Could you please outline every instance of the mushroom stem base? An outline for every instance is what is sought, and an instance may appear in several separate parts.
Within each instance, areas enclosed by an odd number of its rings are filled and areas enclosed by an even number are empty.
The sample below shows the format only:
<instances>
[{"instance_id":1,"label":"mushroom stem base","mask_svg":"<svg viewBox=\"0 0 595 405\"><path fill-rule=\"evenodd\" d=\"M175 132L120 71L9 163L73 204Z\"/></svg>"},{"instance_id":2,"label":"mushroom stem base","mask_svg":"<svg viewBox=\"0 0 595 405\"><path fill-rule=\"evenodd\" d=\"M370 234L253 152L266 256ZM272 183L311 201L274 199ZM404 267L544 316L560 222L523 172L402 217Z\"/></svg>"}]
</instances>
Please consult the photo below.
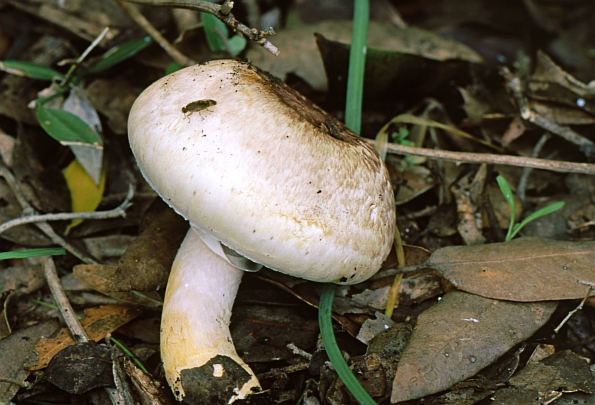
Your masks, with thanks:
<instances>
[{"instance_id":1,"label":"mushroom stem base","mask_svg":"<svg viewBox=\"0 0 595 405\"><path fill-rule=\"evenodd\" d=\"M176 256L168 282L163 308L161 330L161 354L167 379L177 399L192 403L228 403L244 398L255 390L260 389L259 382L250 368L236 353L229 328L232 307L243 273L212 252L202 241L195 231L190 228Z\"/></svg>"}]
</instances>

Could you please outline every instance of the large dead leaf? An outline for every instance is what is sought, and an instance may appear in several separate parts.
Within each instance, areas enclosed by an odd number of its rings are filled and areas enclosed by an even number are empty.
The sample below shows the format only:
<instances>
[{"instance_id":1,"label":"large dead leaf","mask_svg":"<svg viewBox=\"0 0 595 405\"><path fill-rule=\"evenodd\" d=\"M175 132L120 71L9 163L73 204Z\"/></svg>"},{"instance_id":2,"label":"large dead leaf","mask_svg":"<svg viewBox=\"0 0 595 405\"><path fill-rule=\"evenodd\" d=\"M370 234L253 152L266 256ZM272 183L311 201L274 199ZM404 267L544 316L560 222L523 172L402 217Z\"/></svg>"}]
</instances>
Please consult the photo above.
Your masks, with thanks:
<instances>
[{"instance_id":1,"label":"large dead leaf","mask_svg":"<svg viewBox=\"0 0 595 405\"><path fill-rule=\"evenodd\" d=\"M401 356L393 385L391 403L417 398L447 389L454 384L472 376L498 358L515 345L529 337L550 318L557 304L553 302L529 303L519 303L493 300L459 291L452 291L444 296L442 302L427 310L420 315L410 341Z\"/></svg>"},{"instance_id":2,"label":"large dead leaf","mask_svg":"<svg viewBox=\"0 0 595 405\"><path fill-rule=\"evenodd\" d=\"M551 300L581 299L585 296L589 287L578 282L583 281L595 284L595 241L575 242L550 240L537 237L524 237L509 242L472 246L452 246L436 250L425 265L437 271L459 289L490 298L525 302Z\"/></svg>"}]
</instances>

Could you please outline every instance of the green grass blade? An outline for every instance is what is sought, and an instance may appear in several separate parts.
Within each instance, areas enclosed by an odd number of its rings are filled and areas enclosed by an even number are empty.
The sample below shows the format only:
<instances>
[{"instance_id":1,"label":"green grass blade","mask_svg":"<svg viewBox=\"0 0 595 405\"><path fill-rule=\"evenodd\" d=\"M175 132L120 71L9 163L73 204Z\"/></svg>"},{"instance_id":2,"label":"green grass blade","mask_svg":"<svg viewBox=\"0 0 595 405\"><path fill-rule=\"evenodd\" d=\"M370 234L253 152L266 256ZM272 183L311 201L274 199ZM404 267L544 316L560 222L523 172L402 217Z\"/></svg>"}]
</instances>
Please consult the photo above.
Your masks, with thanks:
<instances>
[{"instance_id":1,"label":"green grass blade","mask_svg":"<svg viewBox=\"0 0 595 405\"><path fill-rule=\"evenodd\" d=\"M87 71L83 74L89 74L98 73L108 69L117 64L133 56L150 45L152 41L149 35L141 38L135 39L114 47L107 51L100 60Z\"/></svg>"},{"instance_id":2,"label":"green grass blade","mask_svg":"<svg viewBox=\"0 0 595 405\"><path fill-rule=\"evenodd\" d=\"M135 364L146 374L150 374L148 371L140 361L126 346L116 339L112 337L111 336L110 341L119 347L126 355L130 357Z\"/></svg>"},{"instance_id":3,"label":"green grass blade","mask_svg":"<svg viewBox=\"0 0 595 405\"><path fill-rule=\"evenodd\" d=\"M359 134L361 129L361 115L363 95L364 75L366 55L366 46L369 16L369 0L355 0L353 24L352 41L350 50L349 67L347 90L347 97L345 113L345 124L353 131Z\"/></svg>"},{"instance_id":4,"label":"green grass blade","mask_svg":"<svg viewBox=\"0 0 595 405\"><path fill-rule=\"evenodd\" d=\"M335 370L345 385L360 404L365 405L375 405L376 403L361 385L349 368L342 355L336 341L332 326L332 306L336 285L328 283L323 285L319 308L319 325L326 352Z\"/></svg>"},{"instance_id":5,"label":"green grass blade","mask_svg":"<svg viewBox=\"0 0 595 405\"><path fill-rule=\"evenodd\" d=\"M508 203L511 210L510 220L508 230L505 241L510 241L513 237L512 233L515 222L516 206L513 193L508 183L504 177L499 174L496 179L499 187L503 195Z\"/></svg>"},{"instance_id":6,"label":"green grass blade","mask_svg":"<svg viewBox=\"0 0 595 405\"><path fill-rule=\"evenodd\" d=\"M0 253L0 260L14 259L21 258L26 258L42 256L48 256L61 255L65 254L65 249L61 248L38 248L36 249L27 249Z\"/></svg>"},{"instance_id":7,"label":"green grass blade","mask_svg":"<svg viewBox=\"0 0 595 405\"><path fill-rule=\"evenodd\" d=\"M9 60L4 61L0 61L0 70L4 71L11 74L28 77L34 79L51 81L51 80L64 78L63 74L53 69L43 65L32 62Z\"/></svg>"},{"instance_id":8,"label":"green grass blade","mask_svg":"<svg viewBox=\"0 0 595 405\"><path fill-rule=\"evenodd\" d=\"M352 41L350 52L346 107L345 112L345 123L350 129L359 134L361 129L361 121L367 34L369 19L369 0L355 0L353 23ZM319 324L326 351L332 364L339 377L358 402L363 405L375 405L376 403L360 384L347 365L337 345L332 326L332 306L336 285L332 284L324 284L319 307Z\"/></svg>"},{"instance_id":9,"label":"green grass blade","mask_svg":"<svg viewBox=\"0 0 595 405\"><path fill-rule=\"evenodd\" d=\"M536 219L554 212L560 209L565 205L565 201L560 201L548 205L539 209L528 216L519 224L515 226L510 239L514 238L519 231L528 223Z\"/></svg>"}]
</instances>

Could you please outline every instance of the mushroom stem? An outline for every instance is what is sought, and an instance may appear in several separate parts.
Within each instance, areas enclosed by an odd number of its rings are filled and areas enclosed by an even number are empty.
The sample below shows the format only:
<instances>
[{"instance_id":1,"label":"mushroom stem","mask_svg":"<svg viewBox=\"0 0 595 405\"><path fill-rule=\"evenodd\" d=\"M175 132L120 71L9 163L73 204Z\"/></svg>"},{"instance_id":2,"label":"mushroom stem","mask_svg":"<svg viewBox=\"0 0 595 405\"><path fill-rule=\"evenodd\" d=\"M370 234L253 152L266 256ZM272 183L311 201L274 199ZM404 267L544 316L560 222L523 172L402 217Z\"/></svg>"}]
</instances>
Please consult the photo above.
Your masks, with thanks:
<instances>
[{"instance_id":1,"label":"mushroom stem","mask_svg":"<svg viewBox=\"0 0 595 405\"><path fill-rule=\"evenodd\" d=\"M167 379L178 400L184 400L189 403L230 403L238 399L242 399L260 387L258 380L250 368L236 353L229 329L232 308L243 273L212 252L203 242L196 232L190 228L176 256L169 278L163 308L161 328L161 354Z\"/></svg>"}]
</instances>

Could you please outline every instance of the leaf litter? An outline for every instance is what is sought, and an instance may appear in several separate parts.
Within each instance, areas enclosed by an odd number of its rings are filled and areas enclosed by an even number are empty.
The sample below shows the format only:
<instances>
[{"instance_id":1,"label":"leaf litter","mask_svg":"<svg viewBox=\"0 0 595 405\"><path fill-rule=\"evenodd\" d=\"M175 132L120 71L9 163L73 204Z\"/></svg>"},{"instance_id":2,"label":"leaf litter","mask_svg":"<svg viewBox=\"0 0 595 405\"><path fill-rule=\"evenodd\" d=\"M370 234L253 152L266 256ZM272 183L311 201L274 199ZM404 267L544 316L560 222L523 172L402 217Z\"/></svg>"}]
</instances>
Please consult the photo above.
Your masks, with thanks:
<instances>
[{"instance_id":1,"label":"leaf litter","mask_svg":"<svg viewBox=\"0 0 595 405\"><path fill-rule=\"evenodd\" d=\"M521 238L509 242L489 244L478 246L451 246L435 251L425 265L434 269L447 279L458 289L489 298L524 302L552 300L582 299L589 291L589 285L595 284L595 273L593 267L595 256L595 243L590 241L580 242L555 241L533 236Z\"/></svg>"}]
</instances>

